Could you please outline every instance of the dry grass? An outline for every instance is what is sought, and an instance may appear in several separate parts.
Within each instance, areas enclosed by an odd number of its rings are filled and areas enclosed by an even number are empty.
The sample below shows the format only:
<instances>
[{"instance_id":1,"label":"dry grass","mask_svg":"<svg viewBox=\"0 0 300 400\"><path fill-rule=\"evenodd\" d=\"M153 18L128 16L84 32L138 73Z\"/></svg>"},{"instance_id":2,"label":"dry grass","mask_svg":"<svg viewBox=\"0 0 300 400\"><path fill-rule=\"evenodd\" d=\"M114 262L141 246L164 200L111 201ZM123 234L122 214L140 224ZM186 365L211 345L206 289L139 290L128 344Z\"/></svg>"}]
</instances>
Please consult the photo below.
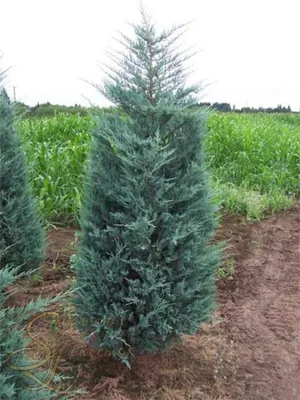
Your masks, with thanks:
<instances>
[{"instance_id":1,"label":"dry grass","mask_svg":"<svg viewBox=\"0 0 300 400\"><path fill-rule=\"evenodd\" d=\"M52 332L39 326L39 337L43 336L46 341L56 348L63 346L62 358L59 365L59 372L73 376L72 387L86 391L87 395L78 397L83 400L95 399L116 400L197 400L226 400L232 391L232 386L238 386L236 378L236 364L234 356L234 344L227 339L226 332L226 323L216 315L212 324L202 326L196 335L184 337L184 344L176 344L169 353L156 355L142 355L137 357L130 370L105 353L92 350L85 344L77 331L71 329L58 332Z\"/></svg>"}]
</instances>

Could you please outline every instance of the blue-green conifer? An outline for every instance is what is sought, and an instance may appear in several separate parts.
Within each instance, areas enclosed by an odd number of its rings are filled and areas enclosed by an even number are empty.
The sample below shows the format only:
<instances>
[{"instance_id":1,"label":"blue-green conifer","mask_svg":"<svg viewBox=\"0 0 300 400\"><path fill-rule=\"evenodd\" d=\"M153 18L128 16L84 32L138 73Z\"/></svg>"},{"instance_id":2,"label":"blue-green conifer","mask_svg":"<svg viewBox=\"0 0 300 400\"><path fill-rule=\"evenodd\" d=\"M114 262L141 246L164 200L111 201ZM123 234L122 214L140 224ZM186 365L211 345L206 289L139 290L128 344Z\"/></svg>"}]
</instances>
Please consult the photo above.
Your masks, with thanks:
<instances>
[{"instance_id":1,"label":"blue-green conifer","mask_svg":"<svg viewBox=\"0 0 300 400\"><path fill-rule=\"evenodd\" d=\"M0 400L44 400L56 397L56 393L44 387L43 383L40 383L34 379L38 379L42 382L47 382L47 372L43 374L39 372L38 368L31 368L38 362L29 359L26 355L26 347L29 341L25 339L25 323L36 313L44 311L51 301L50 299L42 299L40 298L25 305L17 307L7 304L11 293L9 290L15 284L18 279L26 277L27 273L21 273L20 268L11 265L0 268ZM0 255L4 260L4 253L10 249L0 249ZM26 372L31 373L34 377L26 376Z\"/></svg>"},{"instance_id":2,"label":"blue-green conifer","mask_svg":"<svg viewBox=\"0 0 300 400\"><path fill-rule=\"evenodd\" d=\"M37 206L32 196L29 184L24 152L22 148L20 139L14 125L13 105L10 104L4 90L1 90L1 85L3 81L3 73L0 77L0 253L0 269L8 265L18 265L23 271L37 268L43 259L44 253L44 235L39 216Z\"/></svg>"},{"instance_id":3,"label":"blue-green conifer","mask_svg":"<svg viewBox=\"0 0 300 400\"><path fill-rule=\"evenodd\" d=\"M109 352L128 364L132 355L165 349L183 334L192 334L199 328L199 324L210 320L214 304L214 284L215 270L219 260L219 249L210 243L215 227L215 208L209 186L203 149L206 132L206 114L195 107L200 86L186 86L188 52L179 52L177 47L182 25L158 34L148 16L142 11L142 23L134 27L134 39L123 35L121 39L125 51L111 54L111 58L116 64L108 69L108 78L99 89L121 112L102 115L94 132L81 218L82 233L76 260L77 286L79 290L75 300L79 317L79 328L85 333L87 341L93 346Z\"/></svg>"}]
</instances>

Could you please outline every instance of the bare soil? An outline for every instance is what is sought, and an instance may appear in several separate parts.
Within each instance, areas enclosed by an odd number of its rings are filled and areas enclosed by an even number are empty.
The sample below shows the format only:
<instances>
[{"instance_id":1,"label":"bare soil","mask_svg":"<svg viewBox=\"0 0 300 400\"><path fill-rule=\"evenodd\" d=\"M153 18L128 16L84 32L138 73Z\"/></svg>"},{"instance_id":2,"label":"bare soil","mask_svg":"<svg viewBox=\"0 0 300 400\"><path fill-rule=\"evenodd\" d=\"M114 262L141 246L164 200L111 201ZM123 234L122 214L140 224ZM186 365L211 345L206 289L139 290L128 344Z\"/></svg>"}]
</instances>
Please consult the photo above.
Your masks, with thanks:
<instances>
[{"instance_id":1,"label":"bare soil","mask_svg":"<svg viewBox=\"0 0 300 400\"><path fill-rule=\"evenodd\" d=\"M232 241L237 253L237 267L233 283L230 289L223 298L222 312L228 322L228 335L236 344L236 353L238 364L238 378L244 382L244 388L243 399L300 400L300 240L300 208L298 204L294 209L284 212L265 221L240 228L232 223L224 224L223 235L230 237L230 230L240 234L234 234Z\"/></svg>"},{"instance_id":2,"label":"bare soil","mask_svg":"<svg viewBox=\"0 0 300 400\"><path fill-rule=\"evenodd\" d=\"M216 239L229 241L223 268L230 262L235 268L234 275L218 282L219 308L210 324L201 326L195 335L184 337L184 344L175 344L168 354L138 357L130 370L106 354L89 349L71 323L73 309L64 302L51 307L50 311L58 313L61 317L55 328L48 317L38 320L33 329L35 338L48 344L53 354L59 350L60 354L57 371L70 378L67 384L72 386L72 390L80 389L86 393L77 395L76 399L139 400L300 400L300 314L299 310L300 290L300 203L292 209L278 214L267 220L257 223L247 223L241 218L224 218ZM11 304L19 305L39 296L52 296L71 286L73 275L69 265L70 257L74 254L76 242L75 228L54 230L49 233L48 257L42 271L42 281L23 281L18 284L16 293L10 300ZM34 359L44 359L43 348L36 343L29 351ZM51 382L55 390L65 390L67 386ZM63 393L59 393L57 398L63 398Z\"/></svg>"}]
</instances>

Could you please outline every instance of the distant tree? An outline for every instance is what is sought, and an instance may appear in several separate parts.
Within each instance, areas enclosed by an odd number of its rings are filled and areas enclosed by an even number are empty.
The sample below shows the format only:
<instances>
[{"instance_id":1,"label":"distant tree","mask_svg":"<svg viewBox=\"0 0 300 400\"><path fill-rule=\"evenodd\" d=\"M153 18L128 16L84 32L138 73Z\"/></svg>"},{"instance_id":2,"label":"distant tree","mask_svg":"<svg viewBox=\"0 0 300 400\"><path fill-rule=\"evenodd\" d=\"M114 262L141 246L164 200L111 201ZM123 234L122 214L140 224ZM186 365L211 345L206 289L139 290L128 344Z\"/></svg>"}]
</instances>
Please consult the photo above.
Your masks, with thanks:
<instances>
[{"instance_id":1,"label":"distant tree","mask_svg":"<svg viewBox=\"0 0 300 400\"><path fill-rule=\"evenodd\" d=\"M200 102L202 103L198 103L197 106L206 108L210 108L211 107L211 103L209 102Z\"/></svg>"},{"instance_id":2,"label":"distant tree","mask_svg":"<svg viewBox=\"0 0 300 400\"><path fill-rule=\"evenodd\" d=\"M21 102L15 102L13 108L14 108L14 112L16 116L17 117L22 119L27 118L30 116L30 107L27 105Z\"/></svg>"},{"instance_id":3,"label":"distant tree","mask_svg":"<svg viewBox=\"0 0 300 400\"><path fill-rule=\"evenodd\" d=\"M7 104L10 104L10 99L5 88L3 87L1 91L2 99L3 97L4 101L6 101Z\"/></svg>"},{"instance_id":4,"label":"distant tree","mask_svg":"<svg viewBox=\"0 0 300 400\"><path fill-rule=\"evenodd\" d=\"M217 111L224 112L231 112L231 105L228 103L213 103L212 108Z\"/></svg>"}]
</instances>

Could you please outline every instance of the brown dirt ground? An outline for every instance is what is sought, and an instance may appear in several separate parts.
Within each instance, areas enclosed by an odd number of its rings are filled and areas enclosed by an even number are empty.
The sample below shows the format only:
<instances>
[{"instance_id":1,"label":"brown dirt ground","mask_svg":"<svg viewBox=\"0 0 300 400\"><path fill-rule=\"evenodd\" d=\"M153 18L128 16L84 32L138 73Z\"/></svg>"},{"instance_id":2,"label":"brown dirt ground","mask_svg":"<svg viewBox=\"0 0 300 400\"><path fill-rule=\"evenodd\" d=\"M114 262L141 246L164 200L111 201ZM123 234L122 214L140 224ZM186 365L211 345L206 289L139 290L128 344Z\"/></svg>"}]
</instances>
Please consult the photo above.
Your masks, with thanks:
<instances>
[{"instance_id":1,"label":"brown dirt ground","mask_svg":"<svg viewBox=\"0 0 300 400\"><path fill-rule=\"evenodd\" d=\"M237 378L244 381L244 393L241 398L245 399L300 400L300 311L299 307L300 295L300 204L298 203L293 209L279 214L265 221L243 227L238 227L234 224L224 224L223 235L230 237L230 230L239 234L233 234L232 241L237 253L237 269L230 291L227 287L226 301L222 303L221 310L228 322L228 335L236 344L238 367Z\"/></svg>"},{"instance_id":2,"label":"brown dirt ground","mask_svg":"<svg viewBox=\"0 0 300 400\"><path fill-rule=\"evenodd\" d=\"M184 337L184 344L176 344L168 354L138 357L130 370L103 353L90 350L84 343L76 330L71 326L72 308L64 302L51 307L50 311L58 312L64 322L57 323L54 328L49 319L43 318L36 322L33 330L35 337L50 345L53 355L60 347L61 351L57 371L71 378L68 384L74 389L82 389L87 393L78 395L75 399L138 400L300 400L300 317L299 310L300 290L299 286L300 270L300 203L292 209L278 214L267 220L257 223L247 223L241 218L224 218L220 229L217 234L217 240L228 240L224 269L230 263L235 266L234 276L218 282L219 308L211 324L201 326L196 335ZM76 246L75 229L52 230L49 235L48 257L42 271L43 281L23 281L18 284L16 293L9 303L19 305L38 296L53 296L71 285L72 277L68 262ZM43 348L36 344L28 351L35 360L44 358ZM56 389L64 387L51 383ZM61 393L57 398L64 398Z\"/></svg>"}]
</instances>

